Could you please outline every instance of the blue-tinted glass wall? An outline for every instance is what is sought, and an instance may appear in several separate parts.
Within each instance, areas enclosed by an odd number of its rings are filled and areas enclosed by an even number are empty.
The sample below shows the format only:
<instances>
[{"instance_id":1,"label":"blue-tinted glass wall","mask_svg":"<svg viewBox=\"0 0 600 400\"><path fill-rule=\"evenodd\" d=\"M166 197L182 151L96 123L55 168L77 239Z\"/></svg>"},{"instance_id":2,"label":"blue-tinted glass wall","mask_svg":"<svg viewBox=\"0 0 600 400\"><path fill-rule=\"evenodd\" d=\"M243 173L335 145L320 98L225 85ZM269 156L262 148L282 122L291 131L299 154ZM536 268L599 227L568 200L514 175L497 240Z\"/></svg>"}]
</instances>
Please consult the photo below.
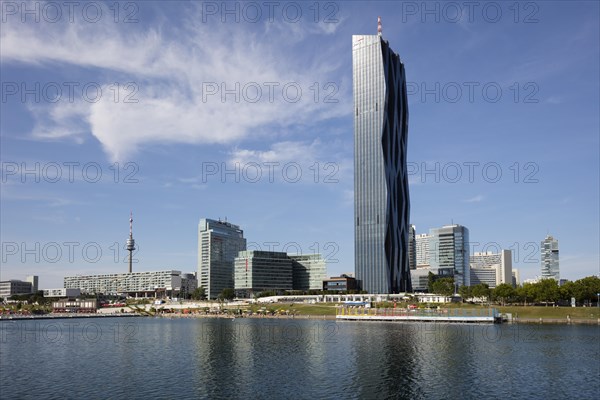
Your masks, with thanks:
<instances>
[{"instance_id":1,"label":"blue-tinted glass wall","mask_svg":"<svg viewBox=\"0 0 600 400\"><path fill-rule=\"evenodd\" d=\"M354 185L355 207L354 223L355 227L355 260L356 276L365 291L372 293L397 293L411 290L408 253L409 221L410 206L406 162L408 119L405 72L399 56L390 49L388 42L377 35L354 35L353 40L353 60L355 167Z\"/></svg>"},{"instance_id":2,"label":"blue-tinted glass wall","mask_svg":"<svg viewBox=\"0 0 600 400\"><path fill-rule=\"evenodd\" d=\"M470 264L469 241L469 230L463 226L456 224L430 230L429 239L429 261L430 267L433 273L441 277L454 277L456 287L465 286L470 286Z\"/></svg>"}]
</instances>

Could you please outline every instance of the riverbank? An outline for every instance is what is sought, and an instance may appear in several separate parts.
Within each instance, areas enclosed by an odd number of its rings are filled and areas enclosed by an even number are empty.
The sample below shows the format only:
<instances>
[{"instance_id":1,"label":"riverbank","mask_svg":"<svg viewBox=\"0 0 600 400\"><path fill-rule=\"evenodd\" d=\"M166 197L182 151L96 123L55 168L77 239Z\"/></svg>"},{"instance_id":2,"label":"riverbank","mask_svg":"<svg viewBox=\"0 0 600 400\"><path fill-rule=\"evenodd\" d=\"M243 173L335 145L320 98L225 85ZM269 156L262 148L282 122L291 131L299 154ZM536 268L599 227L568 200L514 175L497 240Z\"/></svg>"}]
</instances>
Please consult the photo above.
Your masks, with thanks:
<instances>
[{"instance_id":1,"label":"riverbank","mask_svg":"<svg viewBox=\"0 0 600 400\"><path fill-rule=\"evenodd\" d=\"M178 318L223 318L227 319L240 318L298 319L329 320L336 320L337 304L327 303L308 304L304 303L274 303L263 306L259 305L232 305L222 304L218 312L206 312L202 309L194 307L186 308L179 304L177 309L170 309L169 304L161 305L156 316L169 319ZM600 324L600 311L594 307L579 307L575 308L567 307L519 306L496 306L501 314L510 315L510 323L535 324L582 324L595 325ZM0 321L11 320L46 319L94 318L154 316L149 311L147 315L132 312L122 313L102 309L99 313L91 314L65 314L23 315L14 314L1 316ZM442 308L453 309L457 308L485 310L486 306L467 304L444 304Z\"/></svg>"},{"instance_id":2,"label":"riverbank","mask_svg":"<svg viewBox=\"0 0 600 400\"><path fill-rule=\"evenodd\" d=\"M90 318L113 318L136 317L140 317L143 315L132 313L116 313L112 314L92 313L75 313L71 314L57 313L56 314L50 313L51 314L35 315L19 315L15 314L11 315L4 315L0 316L0 321L15 321L47 319L67 319Z\"/></svg>"}]
</instances>

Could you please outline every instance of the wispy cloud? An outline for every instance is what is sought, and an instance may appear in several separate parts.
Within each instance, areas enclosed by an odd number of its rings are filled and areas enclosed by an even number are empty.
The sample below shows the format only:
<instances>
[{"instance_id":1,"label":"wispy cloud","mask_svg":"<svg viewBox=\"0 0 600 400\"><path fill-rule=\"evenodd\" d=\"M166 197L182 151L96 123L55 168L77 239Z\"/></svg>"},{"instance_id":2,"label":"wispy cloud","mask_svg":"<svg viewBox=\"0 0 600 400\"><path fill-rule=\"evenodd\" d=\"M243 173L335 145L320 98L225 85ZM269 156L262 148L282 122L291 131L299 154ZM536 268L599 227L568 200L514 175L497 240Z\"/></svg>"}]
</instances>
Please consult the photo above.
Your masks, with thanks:
<instances>
[{"instance_id":1,"label":"wispy cloud","mask_svg":"<svg viewBox=\"0 0 600 400\"><path fill-rule=\"evenodd\" d=\"M465 200L463 201L469 203L474 203L483 201L484 200L484 196L482 195L477 195L473 197Z\"/></svg>"},{"instance_id":2,"label":"wispy cloud","mask_svg":"<svg viewBox=\"0 0 600 400\"><path fill-rule=\"evenodd\" d=\"M42 194L30 195L18 194L11 190L6 190L7 186L3 184L3 189L0 194L0 198L3 201L32 202L42 204L48 207L62 207L75 205L81 203L77 201L63 197L49 194Z\"/></svg>"},{"instance_id":3,"label":"wispy cloud","mask_svg":"<svg viewBox=\"0 0 600 400\"><path fill-rule=\"evenodd\" d=\"M298 141L285 141L272 144L268 150L262 150L236 149L231 152L231 162L243 164L250 162L256 162L263 163L267 162L282 163L294 162L302 164L307 164L314 163L319 157L319 150L322 145L320 140L317 139L309 143Z\"/></svg>"},{"instance_id":4,"label":"wispy cloud","mask_svg":"<svg viewBox=\"0 0 600 400\"><path fill-rule=\"evenodd\" d=\"M82 137L90 132L99 142L112 161L123 161L144 146L159 143L221 144L238 143L251 135L277 136L282 129L297 124L312 124L349 113L340 92L335 98L339 103L323 103L326 84L333 83L335 91L339 90L337 69L341 67L324 54L316 53L306 60L291 56L294 45L279 46L278 41L266 40L273 30L292 33L300 45L318 35L329 35L335 32L337 24L304 26L300 24L266 25L261 29L235 24L224 29L212 29L208 24L200 24L192 5L186 21L176 27L162 26L147 28L118 25L109 22L57 24L50 29L44 29L44 24L24 24L11 20L2 27L3 62L32 64L41 66L56 65L82 69L98 69L103 81L97 82L103 95L93 103L82 100L35 106L31 108L37 122L32 132L33 136L47 140ZM114 81L123 79L134 84L120 93L119 102L114 99Z\"/></svg>"}]
</instances>

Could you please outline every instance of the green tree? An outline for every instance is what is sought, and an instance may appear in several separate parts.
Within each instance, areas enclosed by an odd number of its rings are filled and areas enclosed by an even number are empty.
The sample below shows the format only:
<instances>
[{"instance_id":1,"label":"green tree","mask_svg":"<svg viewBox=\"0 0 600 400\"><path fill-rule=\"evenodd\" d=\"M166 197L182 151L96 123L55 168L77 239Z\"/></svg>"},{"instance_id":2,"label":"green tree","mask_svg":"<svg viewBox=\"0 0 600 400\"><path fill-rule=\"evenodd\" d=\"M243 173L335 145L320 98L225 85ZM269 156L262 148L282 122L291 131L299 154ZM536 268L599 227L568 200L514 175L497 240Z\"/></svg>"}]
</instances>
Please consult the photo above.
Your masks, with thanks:
<instances>
[{"instance_id":1,"label":"green tree","mask_svg":"<svg viewBox=\"0 0 600 400\"><path fill-rule=\"evenodd\" d=\"M434 284L435 279L435 275L430 271L428 274L428 292L430 293L434 293L433 282Z\"/></svg>"},{"instance_id":2,"label":"green tree","mask_svg":"<svg viewBox=\"0 0 600 400\"><path fill-rule=\"evenodd\" d=\"M235 293L234 289L230 288L224 288L218 296L219 299L222 300L230 300L234 299L235 295Z\"/></svg>"},{"instance_id":3,"label":"green tree","mask_svg":"<svg viewBox=\"0 0 600 400\"><path fill-rule=\"evenodd\" d=\"M206 293L205 288L201 287L198 287L198 288L193 291L195 292L192 292L191 297L194 300L205 300L206 298Z\"/></svg>"},{"instance_id":4,"label":"green tree","mask_svg":"<svg viewBox=\"0 0 600 400\"><path fill-rule=\"evenodd\" d=\"M494 296L500 299L501 299L502 305L505 305L506 301L510 301L515 295L515 290L511 285L504 283L499 285L493 290L493 292Z\"/></svg>"},{"instance_id":5,"label":"green tree","mask_svg":"<svg viewBox=\"0 0 600 400\"><path fill-rule=\"evenodd\" d=\"M590 276L578 280L574 282L574 295L579 302L590 301L597 301L597 294L600 293L600 278L595 276Z\"/></svg>"},{"instance_id":6,"label":"green tree","mask_svg":"<svg viewBox=\"0 0 600 400\"><path fill-rule=\"evenodd\" d=\"M535 298L537 294L537 288L536 284L527 283L522 286L516 289L516 295L519 300L523 302L524 305L527 305L527 303L531 303Z\"/></svg>"},{"instance_id":7,"label":"green tree","mask_svg":"<svg viewBox=\"0 0 600 400\"><path fill-rule=\"evenodd\" d=\"M460 287L458 292L461 296L463 300L463 301L471 297L471 288L468 286L464 286L464 285Z\"/></svg>"},{"instance_id":8,"label":"green tree","mask_svg":"<svg viewBox=\"0 0 600 400\"><path fill-rule=\"evenodd\" d=\"M484 299L489 299L491 292L488 285L484 283L480 283L471 287L471 295L474 297Z\"/></svg>"},{"instance_id":9,"label":"green tree","mask_svg":"<svg viewBox=\"0 0 600 400\"><path fill-rule=\"evenodd\" d=\"M454 292L454 278L441 278L434 281L432 285L433 290L432 293L440 294L446 296L451 296Z\"/></svg>"},{"instance_id":10,"label":"green tree","mask_svg":"<svg viewBox=\"0 0 600 400\"><path fill-rule=\"evenodd\" d=\"M541 302L550 302L554 303L560 299L560 293L558 284L555 279L543 279L535 285L536 287L536 293L535 300Z\"/></svg>"},{"instance_id":11,"label":"green tree","mask_svg":"<svg viewBox=\"0 0 600 400\"><path fill-rule=\"evenodd\" d=\"M577 286L574 282L569 281L559 287L559 296L561 300L570 301L572 297L574 297Z\"/></svg>"}]
</instances>

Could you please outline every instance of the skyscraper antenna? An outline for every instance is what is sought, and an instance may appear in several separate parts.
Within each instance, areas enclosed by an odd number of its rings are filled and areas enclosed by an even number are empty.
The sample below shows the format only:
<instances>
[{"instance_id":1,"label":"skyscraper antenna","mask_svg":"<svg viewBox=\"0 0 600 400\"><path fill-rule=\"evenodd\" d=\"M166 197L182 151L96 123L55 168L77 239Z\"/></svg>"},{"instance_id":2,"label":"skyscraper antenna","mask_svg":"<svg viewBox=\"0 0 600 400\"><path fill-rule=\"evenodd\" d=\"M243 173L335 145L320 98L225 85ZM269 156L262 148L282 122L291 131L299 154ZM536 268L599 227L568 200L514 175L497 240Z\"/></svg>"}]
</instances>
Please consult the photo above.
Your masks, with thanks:
<instances>
[{"instance_id":1,"label":"skyscraper antenna","mask_svg":"<svg viewBox=\"0 0 600 400\"><path fill-rule=\"evenodd\" d=\"M382 17L378 16L378 36L382 36L382 25L381 18Z\"/></svg>"}]
</instances>

